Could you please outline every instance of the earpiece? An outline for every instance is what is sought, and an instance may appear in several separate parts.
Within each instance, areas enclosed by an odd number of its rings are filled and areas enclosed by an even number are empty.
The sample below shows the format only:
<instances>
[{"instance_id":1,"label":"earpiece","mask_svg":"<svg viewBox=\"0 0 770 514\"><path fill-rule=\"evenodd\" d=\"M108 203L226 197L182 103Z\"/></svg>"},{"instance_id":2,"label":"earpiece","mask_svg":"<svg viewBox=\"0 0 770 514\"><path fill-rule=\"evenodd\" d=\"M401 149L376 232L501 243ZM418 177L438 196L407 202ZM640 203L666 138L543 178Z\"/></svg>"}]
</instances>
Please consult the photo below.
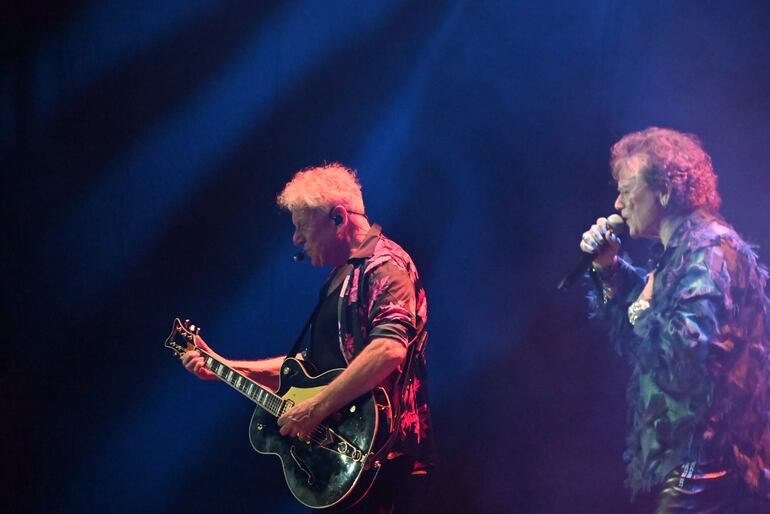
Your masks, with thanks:
<instances>
[{"instance_id":1,"label":"earpiece","mask_svg":"<svg viewBox=\"0 0 770 514\"><path fill-rule=\"evenodd\" d=\"M343 222L343 217L340 213L335 214L335 206L329 213L329 218L333 221L335 225L340 226ZM366 214L362 212L359 212L345 209L347 214L350 215L352 214L361 216L369 220ZM345 208L340 206L343 210Z\"/></svg>"},{"instance_id":2,"label":"earpiece","mask_svg":"<svg viewBox=\"0 0 770 514\"><path fill-rule=\"evenodd\" d=\"M329 213L329 218L333 221L335 225L340 226L343 222L343 218L341 214L337 213L335 213L335 206Z\"/></svg>"}]
</instances>

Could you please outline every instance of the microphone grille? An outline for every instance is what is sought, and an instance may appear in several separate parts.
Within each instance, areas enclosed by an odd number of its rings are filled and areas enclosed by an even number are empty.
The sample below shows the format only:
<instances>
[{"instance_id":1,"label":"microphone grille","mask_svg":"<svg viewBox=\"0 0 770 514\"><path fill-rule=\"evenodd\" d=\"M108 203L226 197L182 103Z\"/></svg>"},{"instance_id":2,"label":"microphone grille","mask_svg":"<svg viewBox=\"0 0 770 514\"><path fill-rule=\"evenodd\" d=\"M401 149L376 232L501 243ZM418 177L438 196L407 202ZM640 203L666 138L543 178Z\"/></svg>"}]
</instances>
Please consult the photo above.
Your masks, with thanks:
<instances>
[{"instance_id":1,"label":"microphone grille","mask_svg":"<svg viewBox=\"0 0 770 514\"><path fill-rule=\"evenodd\" d=\"M622 234L625 230L626 226L625 221L620 215L616 214L612 214L607 218L607 222L611 230L617 235Z\"/></svg>"}]
</instances>

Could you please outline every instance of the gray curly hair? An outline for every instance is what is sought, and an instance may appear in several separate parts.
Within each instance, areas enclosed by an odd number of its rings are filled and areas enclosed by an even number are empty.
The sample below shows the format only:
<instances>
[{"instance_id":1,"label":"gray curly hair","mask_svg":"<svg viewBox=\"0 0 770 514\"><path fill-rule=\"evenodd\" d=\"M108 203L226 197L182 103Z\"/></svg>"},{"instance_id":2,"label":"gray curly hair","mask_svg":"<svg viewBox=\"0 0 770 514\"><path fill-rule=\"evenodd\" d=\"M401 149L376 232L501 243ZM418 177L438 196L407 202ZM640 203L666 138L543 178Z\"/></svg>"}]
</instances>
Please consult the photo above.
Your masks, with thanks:
<instances>
[{"instance_id":1,"label":"gray curly hair","mask_svg":"<svg viewBox=\"0 0 770 514\"><path fill-rule=\"evenodd\" d=\"M292 212L302 209L330 209L337 205L341 205L349 211L363 213L364 206L360 183L355 171L339 163L332 163L319 166L305 168L297 172L287 184L277 198L277 203L280 207Z\"/></svg>"},{"instance_id":2,"label":"gray curly hair","mask_svg":"<svg viewBox=\"0 0 770 514\"><path fill-rule=\"evenodd\" d=\"M704 150L701 142L697 136L664 128L650 127L642 131L627 134L612 146L610 161L613 177L617 182L620 165L625 160L633 155L642 154L646 155L650 164L645 173L645 178L649 187L658 190L671 186L670 206L689 212L699 208L703 208L715 213L719 211L721 199L717 191L717 176L714 171L711 158Z\"/></svg>"}]
</instances>

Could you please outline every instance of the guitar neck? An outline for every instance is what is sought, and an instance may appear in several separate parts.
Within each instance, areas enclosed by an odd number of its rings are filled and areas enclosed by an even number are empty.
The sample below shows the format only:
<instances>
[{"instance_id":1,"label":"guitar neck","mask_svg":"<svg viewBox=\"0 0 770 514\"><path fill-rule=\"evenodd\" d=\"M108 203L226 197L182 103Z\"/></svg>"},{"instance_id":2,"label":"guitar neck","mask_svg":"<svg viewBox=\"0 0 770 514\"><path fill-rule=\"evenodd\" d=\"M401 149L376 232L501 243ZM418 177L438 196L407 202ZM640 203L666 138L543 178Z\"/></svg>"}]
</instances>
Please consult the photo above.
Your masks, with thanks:
<instances>
[{"instance_id":1,"label":"guitar neck","mask_svg":"<svg viewBox=\"0 0 770 514\"><path fill-rule=\"evenodd\" d=\"M204 357L204 366L211 371L219 378L262 408L277 417L281 415L285 406L285 402L282 398L263 386L245 376L241 373L229 367L206 352L198 348L199 353Z\"/></svg>"}]
</instances>

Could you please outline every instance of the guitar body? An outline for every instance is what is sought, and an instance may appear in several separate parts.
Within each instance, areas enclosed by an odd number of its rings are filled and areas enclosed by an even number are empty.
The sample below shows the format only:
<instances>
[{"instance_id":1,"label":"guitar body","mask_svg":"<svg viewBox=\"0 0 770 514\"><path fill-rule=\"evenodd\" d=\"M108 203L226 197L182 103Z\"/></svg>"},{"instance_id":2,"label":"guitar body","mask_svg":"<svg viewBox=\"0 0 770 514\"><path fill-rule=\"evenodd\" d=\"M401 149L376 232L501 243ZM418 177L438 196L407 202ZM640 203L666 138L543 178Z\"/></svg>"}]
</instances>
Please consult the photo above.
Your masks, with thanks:
<instances>
[{"instance_id":1,"label":"guitar body","mask_svg":"<svg viewBox=\"0 0 770 514\"><path fill-rule=\"evenodd\" d=\"M322 427L317 430L312 442L308 443L295 437L280 435L276 417L260 407L256 408L250 423L249 435L252 446L259 453L276 455L280 458L287 484L293 495L306 506L317 509L330 507L345 508L354 505L368 492L378 472L376 467L365 468L367 456L377 450L377 441L384 441L389 431L390 403L383 390L379 389L362 396L323 421ZM342 369L331 370L317 376L311 376L300 361L290 358L283 363L280 374L280 386L276 394L286 401L296 404L317 394L341 373Z\"/></svg>"}]
</instances>

